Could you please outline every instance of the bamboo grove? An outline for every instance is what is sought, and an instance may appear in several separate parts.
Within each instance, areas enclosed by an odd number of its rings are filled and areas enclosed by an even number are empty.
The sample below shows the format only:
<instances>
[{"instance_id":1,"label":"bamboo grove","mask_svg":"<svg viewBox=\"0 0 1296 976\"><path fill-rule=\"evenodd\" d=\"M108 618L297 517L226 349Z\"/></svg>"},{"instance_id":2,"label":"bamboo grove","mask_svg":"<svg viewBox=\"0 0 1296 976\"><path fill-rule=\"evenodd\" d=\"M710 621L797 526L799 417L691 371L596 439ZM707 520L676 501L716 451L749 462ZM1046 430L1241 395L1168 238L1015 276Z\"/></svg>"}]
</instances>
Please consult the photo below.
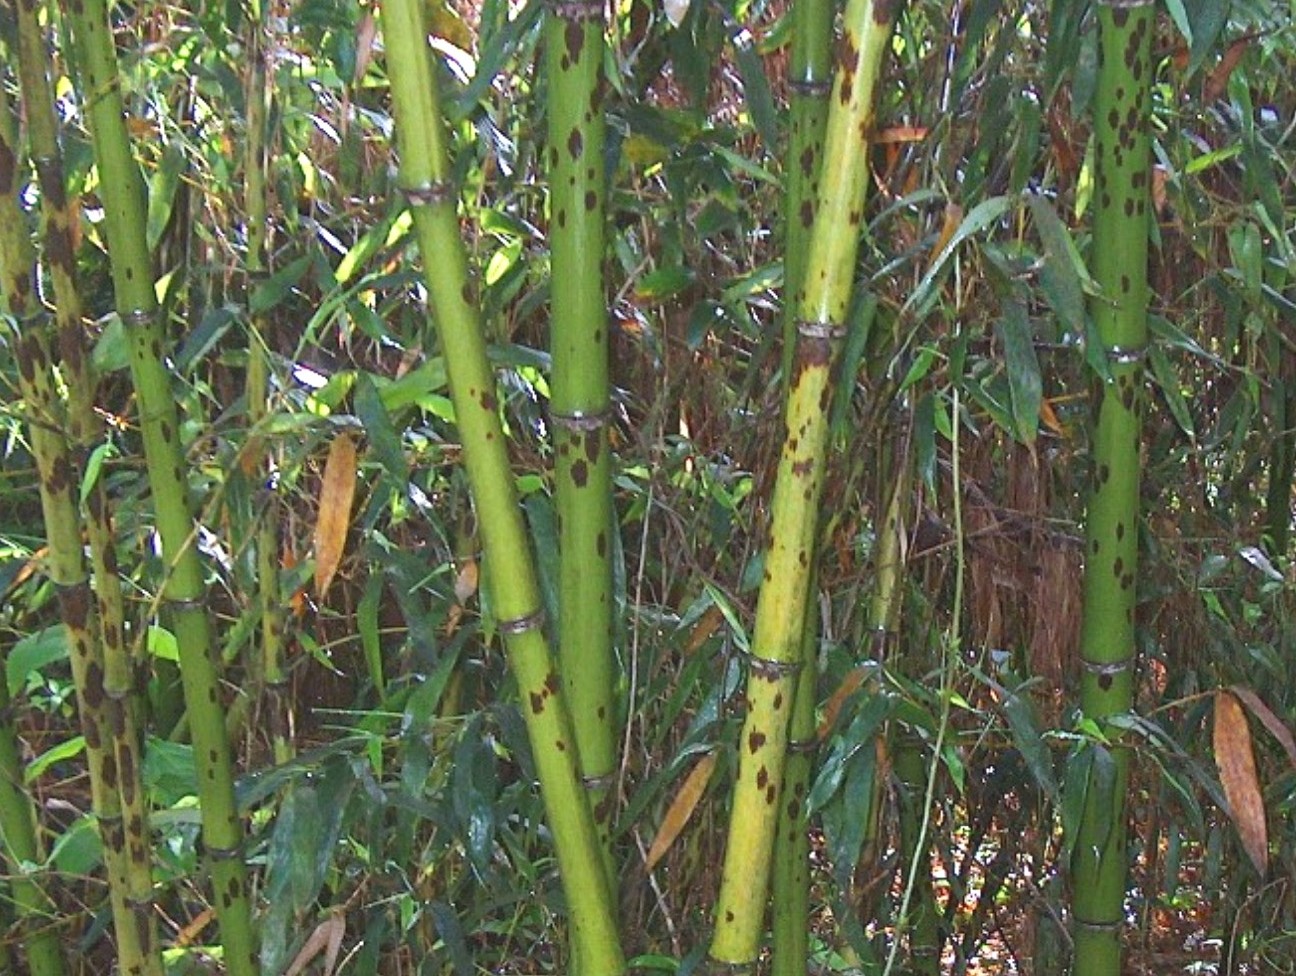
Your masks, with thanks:
<instances>
[{"instance_id":1,"label":"bamboo grove","mask_svg":"<svg viewBox=\"0 0 1296 976\"><path fill-rule=\"evenodd\" d=\"M1292 807L1291 564L1293 236L1290 93L1266 74L1296 58L1272 4L1154 5L1151 0L742 2L329 0L194 6L17 0L0 20L0 372L7 386L0 486L0 971L34 973L499 971L927 974L996 971L1117 976L1192 928L1200 963L1233 973L1292 971Z\"/></svg>"}]
</instances>

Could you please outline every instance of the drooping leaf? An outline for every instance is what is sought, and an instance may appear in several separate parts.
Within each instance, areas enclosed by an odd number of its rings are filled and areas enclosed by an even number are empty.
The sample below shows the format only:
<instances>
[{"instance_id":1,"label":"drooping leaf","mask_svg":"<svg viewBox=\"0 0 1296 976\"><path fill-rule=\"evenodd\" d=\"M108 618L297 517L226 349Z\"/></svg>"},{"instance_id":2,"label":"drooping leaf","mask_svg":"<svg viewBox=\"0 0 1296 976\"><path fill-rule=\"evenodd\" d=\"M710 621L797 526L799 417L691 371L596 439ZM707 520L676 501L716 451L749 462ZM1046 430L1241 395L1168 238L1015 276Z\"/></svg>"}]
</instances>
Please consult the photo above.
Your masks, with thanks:
<instances>
[{"instance_id":1,"label":"drooping leaf","mask_svg":"<svg viewBox=\"0 0 1296 976\"><path fill-rule=\"evenodd\" d=\"M1238 685L1234 685L1228 690L1246 705L1284 749L1295 770L1296 768L1296 740L1291 731L1283 722L1255 692L1249 688Z\"/></svg>"},{"instance_id":2,"label":"drooping leaf","mask_svg":"<svg viewBox=\"0 0 1296 976\"><path fill-rule=\"evenodd\" d=\"M1009 300L1005 302L999 326L1007 370L1015 433L1019 440L1028 445L1032 444L1037 436L1043 385L1030 324L1024 305L1016 300Z\"/></svg>"},{"instance_id":3,"label":"drooping leaf","mask_svg":"<svg viewBox=\"0 0 1296 976\"><path fill-rule=\"evenodd\" d=\"M357 455L355 442L350 433L343 431L337 434L332 442L326 463L319 494L317 518L314 536L316 560L314 582L317 599L322 598L335 576L345 549L356 485Z\"/></svg>"},{"instance_id":4,"label":"drooping leaf","mask_svg":"<svg viewBox=\"0 0 1296 976\"><path fill-rule=\"evenodd\" d=\"M666 812L645 858L645 871L651 872L677 839L692 816L705 791L716 766L718 752L712 751L703 756L688 774Z\"/></svg>"},{"instance_id":5,"label":"drooping leaf","mask_svg":"<svg viewBox=\"0 0 1296 976\"><path fill-rule=\"evenodd\" d=\"M21 638L9 651L6 660L6 679L10 699L16 697L21 691L31 673L40 671L50 663L69 659L70 647L66 627L61 623Z\"/></svg>"},{"instance_id":6,"label":"drooping leaf","mask_svg":"<svg viewBox=\"0 0 1296 976\"><path fill-rule=\"evenodd\" d=\"M1259 780L1248 721L1239 701L1230 691L1220 690L1215 697L1213 740L1214 757L1224 791L1229 803L1229 814L1240 836L1244 849L1261 876L1266 875L1268 864L1268 835L1262 788Z\"/></svg>"}]
</instances>

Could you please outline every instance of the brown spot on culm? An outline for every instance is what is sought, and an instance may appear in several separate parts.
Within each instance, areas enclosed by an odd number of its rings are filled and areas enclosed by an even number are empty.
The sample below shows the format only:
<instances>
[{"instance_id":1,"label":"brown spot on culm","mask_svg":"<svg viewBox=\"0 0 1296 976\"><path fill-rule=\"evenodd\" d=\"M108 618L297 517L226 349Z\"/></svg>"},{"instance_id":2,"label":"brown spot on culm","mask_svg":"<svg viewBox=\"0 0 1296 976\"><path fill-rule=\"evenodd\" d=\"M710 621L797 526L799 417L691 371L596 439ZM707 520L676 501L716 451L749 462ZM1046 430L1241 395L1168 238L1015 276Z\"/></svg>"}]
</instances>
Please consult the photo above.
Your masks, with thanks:
<instances>
[{"instance_id":1,"label":"brown spot on culm","mask_svg":"<svg viewBox=\"0 0 1296 976\"><path fill-rule=\"evenodd\" d=\"M766 734L757 730L753 730L748 737L748 746L750 751L754 754L766 743Z\"/></svg>"},{"instance_id":2,"label":"brown spot on culm","mask_svg":"<svg viewBox=\"0 0 1296 976\"><path fill-rule=\"evenodd\" d=\"M532 692L529 696L530 706L533 714L540 714L544 708L544 695L537 692Z\"/></svg>"}]
</instances>

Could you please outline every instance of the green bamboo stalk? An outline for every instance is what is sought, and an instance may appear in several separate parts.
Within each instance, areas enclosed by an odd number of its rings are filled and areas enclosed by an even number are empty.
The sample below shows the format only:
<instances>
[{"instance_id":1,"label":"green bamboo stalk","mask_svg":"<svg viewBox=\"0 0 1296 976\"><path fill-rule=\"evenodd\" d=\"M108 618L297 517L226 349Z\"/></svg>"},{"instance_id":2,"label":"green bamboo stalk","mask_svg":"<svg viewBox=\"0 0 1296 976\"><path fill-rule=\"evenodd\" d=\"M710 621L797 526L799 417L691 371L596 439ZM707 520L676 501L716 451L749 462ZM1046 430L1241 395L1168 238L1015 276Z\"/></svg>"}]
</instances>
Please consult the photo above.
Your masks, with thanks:
<instances>
[{"instance_id":1,"label":"green bamboo stalk","mask_svg":"<svg viewBox=\"0 0 1296 976\"><path fill-rule=\"evenodd\" d=\"M104 480L96 478L86 495L85 522L93 574L106 724L119 781L117 801L125 835L125 897L135 916L144 955L156 957L156 921L152 910L153 882L146 793L142 789L137 668L125 639L125 610ZM71 244L74 213L66 197L53 96L47 72L50 61L36 5L19 4L18 13L20 70L30 144L40 187L45 226L43 255L54 295L58 361L68 391L65 416L69 450L77 457L76 469L83 473L87 458L103 427L94 410L95 392L81 320L81 304L75 281L75 262ZM145 967L155 971L158 961L149 958Z\"/></svg>"},{"instance_id":2,"label":"green bamboo stalk","mask_svg":"<svg viewBox=\"0 0 1296 976\"><path fill-rule=\"evenodd\" d=\"M224 965L230 976L253 976L258 972L247 877L242 852L243 831L234 799L232 764L205 601L206 591L203 568L192 542L194 527L186 489L184 456L178 437L177 412L164 359L164 334L154 291L154 276L146 241L146 208L143 182L129 143L114 44L104 0L62 4L62 12L74 35L80 85L91 130L102 193L105 229L118 312L128 332L132 372L158 531L170 571L163 583L162 595L178 645L184 698L196 759L204 846L210 857L214 908L220 925Z\"/></svg>"},{"instance_id":3,"label":"green bamboo stalk","mask_svg":"<svg viewBox=\"0 0 1296 976\"><path fill-rule=\"evenodd\" d=\"M603 157L602 65L605 53L603 0L568 0L551 6L544 26L548 76L552 351L551 420L554 429L556 500L559 523L559 619L557 628L560 669L571 712L583 779L591 802L614 898L616 887L611 847L613 779L617 763L615 721L611 531L614 527L607 427L610 412L607 310L603 279L605 179Z\"/></svg>"},{"instance_id":4,"label":"green bamboo stalk","mask_svg":"<svg viewBox=\"0 0 1296 976\"><path fill-rule=\"evenodd\" d=\"M284 648L285 615L280 582L278 522L280 505L278 494L268 485L274 473L267 444L255 438L253 451L265 446L265 459L254 458L258 478L266 500L256 526L257 597L261 628L260 675L266 694L272 751L277 764L286 763L292 756ZM248 24L247 133L244 176L246 224L246 273L251 284L268 274L266 259L267 216L266 171L268 158L267 123L272 94L268 79L266 52L267 27L264 4L254 0ZM246 394L250 432L255 432L269 411L269 359L264 340L264 316L251 313Z\"/></svg>"},{"instance_id":5,"label":"green bamboo stalk","mask_svg":"<svg viewBox=\"0 0 1296 976\"><path fill-rule=\"evenodd\" d=\"M1141 378L1147 335L1150 112L1154 10L1151 0L1107 0L1098 4L1098 80L1094 103L1095 179L1092 269L1102 293L1090 306L1111 374L1097 394L1093 449L1095 480L1087 517L1081 652L1083 667L1080 701L1084 716L1101 723L1132 708L1139 511ZM1127 871L1125 801L1130 755L1118 741L1110 748L1115 770L1111 790L1088 789L1073 849L1072 868L1075 969L1076 976L1117 976L1121 966L1121 929Z\"/></svg>"},{"instance_id":6,"label":"green bamboo stalk","mask_svg":"<svg viewBox=\"0 0 1296 976\"><path fill-rule=\"evenodd\" d=\"M487 357L461 238L437 82L429 57L420 0L390 0L382 9L402 184L413 216L441 348L446 362L467 473L478 517L492 604L519 691L568 906L574 971L584 974L617 974L625 969L612 900L592 812L581 782L571 719L543 630L539 592L498 413L497 385Z\"/></svg>"},{"instance_id":7,"label":"green bamboo stalk","mask_svg":"<svg viewBox=\"0 0 1296 976\"><path fill-rule=\"evenodd\" d=\"M807 800L817 747L815 711L817 700L816 666L819 633L817 617L815 573L811 579L802 634L801 672L798 677L789 723L789 737L784 765L773 869L771 973L775 976L805 976L809 950L810 845Z\"/></svg>"},{"instance_id":8,"label":"green bamboo stalk","mask_svg":"<svg viewBox=\"0 0 1296 976\"><path fill-rule=\"evenodd\" d=\"M796 321L804 291L805 271L810 233L813 226L832 82L831 40L835 5L829 0L795 0L792 12L792 40L788 81L790 134L786 166L787 180L784 214L785 228L782 374L785 384L790 380L793 354L796 343Z\"/></svg>"},{"instance_id":9,"label":"green bamboo stalk","mask_svg":"<svg viewBox=\"0 0 1296 976\"><path fill-rule=\"evenodd\" d=\"M831 48L834 4L827 0L796 0L792 12L792 44L789 74L790 136L786 163L787 183L784 210L784 294L782 374L785 385L790 382L796 338L796 324L804 293L805 266L816 201L831 88ZM802 631L801 668L789 722L789 740L783 775L773 874L772 923L774 976L804 974L809 951L809 839L806 801L815 756L818 626L815 583L812 575Z\"/></svg>"},{"instance_id":10,"label":"green bamboo stalk","mask_svg":"<svg viewBox=\"0 0 1296 976\"><path fill-rule=\"evenodd\" d=\"M802 651L800 632L805 618L827 441L832 366L845 331L867 183L867 158L876 84L898 4L892 0L849 0L844 16L844 27L825 144L825 156L834 166L824 168L807 259L785 423L786 429L771 506L771 537L758 604L747 690L748 711L739 742L739 767L710 955L719 964L750 968L757 956L764 915L792 700Z\"/></svg>"},{"instance_id":11,"label":"green bamboo stalk","mask_svg":"<svg viewBox=\"0 0 1296 976\"><path fill-rule=\"evenodd\" d=\"M11 903L19 924L12 932L14 943L22 946L31 976L62 976L66 971L58 932L52 924L57 912L56 906L43 888L36 868L44 862L44 855L39 844L33 806L23 786L23 767L5 671L7 652L0 648L0 835L7 864L8 891L5 896ZM0 954L0 965L9 964L2 972L16 971L15 961ZM6 948L5 939L0 941L0 953Z\"/></svg>"}]
</instances>

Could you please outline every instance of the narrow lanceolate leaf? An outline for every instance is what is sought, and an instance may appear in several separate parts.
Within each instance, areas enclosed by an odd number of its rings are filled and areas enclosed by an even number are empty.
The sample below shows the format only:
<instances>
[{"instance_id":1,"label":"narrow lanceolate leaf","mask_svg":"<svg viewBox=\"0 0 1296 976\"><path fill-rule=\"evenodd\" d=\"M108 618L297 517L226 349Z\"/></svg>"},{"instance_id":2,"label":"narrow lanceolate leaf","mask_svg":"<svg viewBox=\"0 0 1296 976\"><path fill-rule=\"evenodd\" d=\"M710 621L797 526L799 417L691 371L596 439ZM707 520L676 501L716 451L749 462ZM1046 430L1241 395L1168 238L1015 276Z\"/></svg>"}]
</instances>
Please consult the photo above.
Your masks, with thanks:
<instances>
[{"instance_id":1,"label":"narrow lanceolate leaf","mask_svg":"<svg viewBox=\"0 0 1296 976\"><path fill-rule=\"evenodd\" d=\"M340 432L331 443L320 488L316 527L314 535L316 559L314 580L317 599L324 596L340 565L350 525L350 515L356 487L357 455L355 441L348 432Z\"/></svg>"},{"instance_id":2,"label":"narrow lanceolate leaf","mask_svg":"<svg viewBox=\"0 0 1296 976\"><path fill-rule=\"evenodd\" d=\"M1213 740L1214 757L1225 795L1229 802L1230 814L1246 852L1262 877L1268 872L1268 835L1262 788L1257 770L1249 724L1242 706L1230 691L1220 690L1215 697Z\"/></svg>"},{"instance_id":3,"label":"narrow lanceolate leaf","mask_svg":"<svg viewBox=\"0 0 1296 976\"><path fill-rule=\"evenodd\" d=\"M748 710L739 741L739 766L711 949L713 959L725 965L751 966L757 957L765 913L792 703L802 656L801 637L808 599L827 442L832 367L844 334L863 219L868 158L876 82L898 3L850 0L846 8L825 143L825 158L834 162L823 170L810 238L789 383L784 438L771 506L771 530L752 643L747 691Z\"/></svg>"},{"instance_id":4,"label":"narrow lanceolate leaf","mask_svg":"<svg viewBox=\"0 0 1296 976\"><path fill-rule=\"evenodd\" d=\"M688 823L704 793L716 766L718 754L714 751L703 756L689 773L666 812L645 858L645 871L651 872L670 849Z\"/></svg>"},{"instance_id":5,"label":"narrow lanceolate leaf","mask_svg":"<svg viewBox=\"0 0 1296 976\"><path fill-rule=\"evenodd\" d=\"M565 695L542 628L540 595L499 418L496 380L487 358L459 226L438 83L428 53L422 0L388 0L381 9L400 160L400 180L413 216L440 345L446 363L467 473L480 526L487 586L518 690L566 897L572 946L572 970L586 976L621 973L626 968L615 921L615 906L591 808L581 780L574 734Z\"/></svg>"},{"instance_id":6,"label":"narrow lanceolate leaf","mask_svg":"<svg viewBox=\"0 0 1296 976\"><path fill-rule=\"evenodd\" d=\"M1251 689L1238 685L1234 685L1228 690L1244 703L1284 749L1294 769L1296 769L1296 740L1291 731L1264 701Z\"/></svg>"}]
</instances>

